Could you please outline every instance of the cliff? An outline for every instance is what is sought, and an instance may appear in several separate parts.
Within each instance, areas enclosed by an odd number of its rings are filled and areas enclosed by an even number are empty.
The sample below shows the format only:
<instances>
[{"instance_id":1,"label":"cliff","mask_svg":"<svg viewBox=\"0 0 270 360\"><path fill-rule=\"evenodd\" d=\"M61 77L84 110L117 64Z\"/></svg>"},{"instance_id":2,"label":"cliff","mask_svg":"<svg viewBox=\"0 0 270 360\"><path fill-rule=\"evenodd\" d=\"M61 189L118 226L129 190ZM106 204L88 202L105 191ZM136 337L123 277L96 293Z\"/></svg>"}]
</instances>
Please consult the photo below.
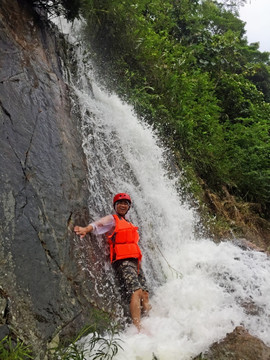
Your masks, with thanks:
<instances>
[{"instance_id":1,"label":"cliff","mask_svg":"<svg viewBox=\"0 0 270 360\"><path fill-rule=\"evenodd\" d=\"M87 169L81 144L80 117L71 111L70 89L63 79L61 63L65 57L63 41L46 21L42 21L24 1L4 0L0 4L0 86L1 151L0 162L1 174L0 193L1 241L0 256L1 270L0 304L1 308L0 327L1 338L6 334L12 333L33 346L38 358L42 358L47 345L60 330L71 336L87 321L91 313L91 303L96 302L91 291L92 282L84 274L79 266L72 225L76 219L82 224L88 220L87 201L89 197L86 181ZM91 257L91 249L87 246L84 250Z\"/></svg>"}]
</instances>

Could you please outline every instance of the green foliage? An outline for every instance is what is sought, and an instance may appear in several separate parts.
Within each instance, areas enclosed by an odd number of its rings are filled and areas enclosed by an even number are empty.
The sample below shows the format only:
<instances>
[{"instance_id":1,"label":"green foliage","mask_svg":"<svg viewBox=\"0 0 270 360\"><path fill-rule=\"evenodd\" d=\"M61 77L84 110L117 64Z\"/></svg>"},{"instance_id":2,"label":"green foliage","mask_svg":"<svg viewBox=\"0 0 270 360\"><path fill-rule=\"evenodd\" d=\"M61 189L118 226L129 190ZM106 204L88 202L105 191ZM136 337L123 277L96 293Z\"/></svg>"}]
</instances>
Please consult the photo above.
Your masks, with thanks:
<instances>
[{"instance_id":1,"label":"green foliage","mask_svg":"<svg viewBox=\"0 0 270 360\"><path fill-rule=\"evenodd\" d=\"M60 360L58 359L65 360L85 360L86 358L86 350L80 345L75 344L77 343L71 343L69 347L65 348L61 348L57 349L56 350L53 354L50 355L50 359L55 360Z\"/></svg>"},{"instance_id":2,"label":"green foliage","mask_svg":"<svg viewBox=\"0 0 270 360\"><path fill-rule=\"evenodd\" d=\"M248 79L255 85L257 89L263 93L265 102L266 102L270 103L270 73L269 69L270 67L262 63L257 63L259 64L250 65L246 71L245 75L247 79Z\"/></svg>"},{"instance_id":3,"label":"green foliage","mask_svg":"<svg viewBox=\"0 0 270 360\"><path fill-rule=\"evenodd\" d=\"M181 161L191 166L196 174L200 178L214 191L219 191L224 184L234 194L248 201L261 203L266 214L270 203L269 182L269 134L270 68L269 53L259 51L258 43L248 44L245 35L244 23L237 16L238 8L242 0L215 1L211 0L143 0L139 1L131 0L76 0L56 0L49 3L58 9L64 6L67 16L71 18L80 14L87 20L86 38L99 55L103 65L102 74L109 82L112 89L117 91L123 98L133 104L137 113L157 129L167 144L176 152L181 152ZM39 0L44 5L45 1Z\"/></svg>"},{"instance_id":4,"label":"green foliage","mask_svg":"<svg viewBox=\"0 0 270 360\"><path fill-rule=\"evenodd\" d=\"M96 360L100 359L105 360L111 360L118 354L119 348L123 349L122 348L120 344L121 339L116 337L117 333L116 328L112 327L109 333L107 338L101 336L97 333L94 333L89 345L90 349L92 352L95 348L95 351L93 355L91 355L91 359Z\"/></svg>"},{"instance_id":5,"label":"green foliage","mask_svg":"<svg viewBox=\"0 0 270 360\"><path fill-rule=\"evenodd\" d=\"M108 57L109 72L118 80L112 84L122 96L132 102L137 112L158 129L171 147L176 151L180 151L183 160L191 164L197 175L203 179L211 189L218 191L224 184L236 195L248 201L260 202L266 208L270 202L269 183L269 107L270 87L269 54L260 52L256 44L248 45L245 36L244 24L236 15L237 1L227 1L226 6L211 0L198 1L184 0L180 1L158 0L137 2L130 0L125 1L87 0L85 6L92 11L85 11L92 40Z\"/></svg>"},{"instance_id":6,"label":"green foliage","mask_svg":"<svg viewBox=\"0 0 270 360\"><path fill-rule=\"evenodd\" d=\"M117 325L110 325L107 330L106 335L102 335L99 331L95 330L97 326L95 325L90 325L83 328L81 332L74 338L68 346L61 346L50 350L49 355L50 360L84 360L88 359L97 360L112 360L116 355L121 347L120 343L121 339L117 337L118 335L118 329Z\"/></svg>"},{"instance_id":7,"label":"green foliage","mask_svg":"<svg viewBox=\"0 0 270 360\"><path fill-rule=\"evenodd\" d=\"M5 336L0 342L0 359L3 360L23 360L34 359L31 355L31 351L30 347L26 345L22 342L18 340L14 341L12 339L10 336Z\"/></svg>"}]
</instances>

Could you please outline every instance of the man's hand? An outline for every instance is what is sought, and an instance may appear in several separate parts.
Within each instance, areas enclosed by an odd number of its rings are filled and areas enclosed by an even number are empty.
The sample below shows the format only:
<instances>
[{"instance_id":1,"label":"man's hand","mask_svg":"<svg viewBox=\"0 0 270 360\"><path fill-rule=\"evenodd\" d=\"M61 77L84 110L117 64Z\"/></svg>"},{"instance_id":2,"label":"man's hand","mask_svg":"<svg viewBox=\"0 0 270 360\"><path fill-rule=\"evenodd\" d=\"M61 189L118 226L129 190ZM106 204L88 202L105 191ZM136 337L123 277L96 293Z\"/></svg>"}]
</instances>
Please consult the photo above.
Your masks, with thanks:
<instances>
[{"instance_id":1,"label":"man's hand","mask_svg":"<svg viewBox=\"0 0 270 360\"><path fill-rule=\"evenodd\" d=\"M84 227L76 226L74 228L74 232L82 238L86 236L85 235L93 230L93 227L90 225L86 226L88 227Z\"/></svg>"}]
</instances>

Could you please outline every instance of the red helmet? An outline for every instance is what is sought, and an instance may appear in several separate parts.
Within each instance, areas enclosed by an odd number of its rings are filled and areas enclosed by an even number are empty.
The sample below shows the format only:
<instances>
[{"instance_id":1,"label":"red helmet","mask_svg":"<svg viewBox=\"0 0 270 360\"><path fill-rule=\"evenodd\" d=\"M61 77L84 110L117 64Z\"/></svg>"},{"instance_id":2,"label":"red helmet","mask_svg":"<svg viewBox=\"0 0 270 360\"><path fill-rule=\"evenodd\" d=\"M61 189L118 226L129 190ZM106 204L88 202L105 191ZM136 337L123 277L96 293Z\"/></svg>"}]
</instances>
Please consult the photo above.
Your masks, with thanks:
<instances>
[{"instance_id":1,"label":"red helmet","mask_svg":"<svg viewBox=\"0 0 270 360\"><path fill-rule=\"evenodd\" d=\"M129 195L125 193L119 193L115 195L113 199L113 204L114 206L116 202L120 200L125 200L129 201L130 205L131 203L131 199Z\"/></svg>"}]
</instances>

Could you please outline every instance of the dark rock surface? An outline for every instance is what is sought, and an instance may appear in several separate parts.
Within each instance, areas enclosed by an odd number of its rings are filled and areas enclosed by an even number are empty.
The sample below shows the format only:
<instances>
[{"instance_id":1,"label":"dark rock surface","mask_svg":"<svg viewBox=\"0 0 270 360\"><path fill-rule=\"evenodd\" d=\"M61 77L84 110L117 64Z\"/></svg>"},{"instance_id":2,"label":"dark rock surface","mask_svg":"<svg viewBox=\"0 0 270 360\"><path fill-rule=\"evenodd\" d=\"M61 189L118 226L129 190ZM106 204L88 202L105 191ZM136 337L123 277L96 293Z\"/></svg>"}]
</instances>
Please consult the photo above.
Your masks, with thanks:
<instances>
[{"instance_id":1,"label":"dark rock surface","mask_svg":"<svg viewBox=\"0 0 270 360\"><path fill-rule=\"evenodd\" d=\"M23 340L33 345L38 358L43 358L46 345L58 331L72 325L69 331L70 335L83 325L90 313L91 303L97 303L91 292L92 283L79 267L75 249L76 240L72 231L74 222L79 218L81 224L88 222L87 200L89 196L86 182L87 170L81 145L80 118L72 114L69 93L70 89L63 80L60 63L60 56L64 56L62 47L56 41L57 37L52 29L35 14L25 1L1 0L0 5L0 165L1 172L0 193L0 242L0 304L1 308L0 333L4 335L12 331ZM89 247L88 254L94 253Z\"/></svg>"},{"instance_id":2,"label":"dark rock surface","mask_svg":"<svg viewBox=\"0 0 270 360\"><path fill-rule=\"evenodd\" d=\"M261 340L249 334L242 326L238 326L232 333L227 334L227 336L221 341L213 344L208 351L203 354L201 354L192 360L270 360L270 347L266 346Z\"/></svg>"}]
</instances>

